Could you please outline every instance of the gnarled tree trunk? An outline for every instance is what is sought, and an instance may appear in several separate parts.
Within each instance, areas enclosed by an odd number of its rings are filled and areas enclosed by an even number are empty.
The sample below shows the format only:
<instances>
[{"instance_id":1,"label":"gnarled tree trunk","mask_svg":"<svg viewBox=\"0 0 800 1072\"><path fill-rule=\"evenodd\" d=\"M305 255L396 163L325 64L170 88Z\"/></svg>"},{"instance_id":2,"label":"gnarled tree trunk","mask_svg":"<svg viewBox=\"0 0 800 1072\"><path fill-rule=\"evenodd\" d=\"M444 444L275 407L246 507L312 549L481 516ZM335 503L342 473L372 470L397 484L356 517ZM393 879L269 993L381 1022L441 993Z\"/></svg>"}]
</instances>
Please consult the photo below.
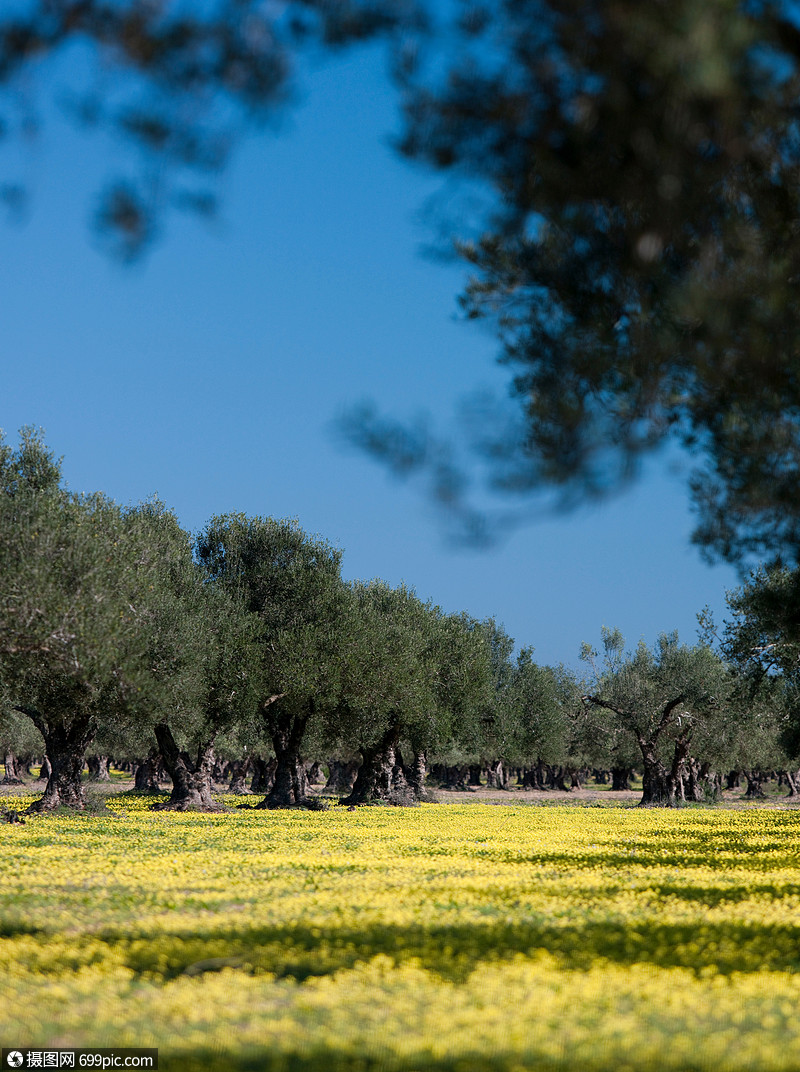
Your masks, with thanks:
<instances>
[{"instance_id":1,"label":"gnarled tree trunk","mask_svg":"<svg viewBox=\"0 0 800 1072\"><path fill-rule=\"evenodd\" d=\"M697 803L703 803L706 798L705 785L709 784L708 779L708 767L706 763L703 768L695 758L688 757L686 763L686 771L687 775L685 791L686 800Z\"/></svg>"},{"instance_id":2,"label":"gnarled tree trunk","mask_svg":"<svg viewBox=\"0 0 800 1072\"><path fill-rule=\"evenodd\" d=\"M409 788L417 800L432 803L437 802L435 794L426 787L427 769L427 758L424 750L415 749L412 763L403 766L404 774Z\"/></svg>"},{"instance_id":3,"label":"gnarled tree trunk","mask_svg":"<svg viewBox=\"0 0 800 1072\"><path fill-rule=\"evenodd\" d=\"M19 764L16 754L10 749L6 749L4 758L5 760L5 772L1 784L6 785L15 785L23 783Z\"/></svg>"},{"instance_id":4,"label":"gnarled tree trunk","mask_svg":"<svg viewBox=\"0 0 800 1072\"><path fill-rule=\"evenodd\" d=\"M529 768L523 769L522 788L528 790L535 790L542 791L546 789L545 776L546 774L544 766L539 759L535 765Z\"/></svg>"},{"instance_id":5,"label":"gnarled tree trunk","mask_svg":"<svg viewBox=\"0 0 800 1072\"><path fill-rule=\"evenodd\" d=\"M326 782L326 778L323 772L321 763L315 760L307 766L306 771L307 780L309 785L322 785Z\"/></svg>"},{"instance_id":6,"label":"gnarled tree trunk","mask_svg":"<svg viewBox=\"0 0 800 1072\"><path fill-rule=\"evenodd\" d=\"M669 776L657 753L655 745L640 736L639 741L643 759L643 794L639 807L658 806L675 806L674 785L671 785Z\"/></svg>"},{"instance_id":7,"label":"gnarled tree trunk","mask_svg":"<svg viewBox=\"0 0 800 1072\"><path fill-rule=\"evenodd\" d=\"M153 748L144 761L136 766L134 777L134 788L139 791L160 792L159 777L163 759L157 749Z\"/></svg>"},{"instance_id":8,"label":"gnarled tree trunk","mask_svg":"<svg viewBox=\"0 0 800 1072\"><path fill-rule=\"evenodd\" d=\"M565 778L567 773L564 767L553 765L546 765L547 776L546 785L546 789L566 792L570 791L570 787L566 785Z\"/></svg>"},{"instance_id":9,"label":"gnarled tree trunk","mask_svg":"<svg viewBox=\"0 0 800 1072\"><path fill-rule=\"evenodd\" d=\"M253 771L254 771L250 787L251 793L265 793L269 791L274 783L274 776L277 765L276 761L273 756L268 762L260 756L253 756L252 761Z\"/></svg>"},{"instance_id":10,"label":"gnarled tree trunk","mask_svg":"<svg viewBox=\"0 0 800 1072\"><path fill-rule=\"evenodd\" d=\"M762 771L754 770L744 771L747 781L746 798L751 798L760 799L765 797L762 784L765 776Z\"/></svg>"},{"instance_id":11,"label":"gnarled tree trunk","mask_svg":"<svg viewBox=\"0 0 800 1072\"><path fill-rule=\"evenodd\" d=\"M345 760L329 759L328 764L329 775L324 789L336 793L347 794L352 791L360 764L360 759Z\"/></svg>"},{"instance_id":12,"label":"gnarled tree trunk","mask_svg":"<svg viewBox=\"0 0 800 1072\"><path fill-rule=\"evenodd\" d=\"M619 766L611 767L611 787L612 791L619 791L630 790L630 779L632 775L632 771L629 767Z\"/></svg>"},{"instance_id":13,"label":"gnarled tree trunk","mask_svg":"<svg viewBox=\"0 0 800 1072\"><path fill-rule=\"evenodd\" d=\"M276 765L273 785L264 799L255 807L268 809L302 806L307 803L308 782L301 750L302 743L308 721L315 711L313 696L308 698L306 712L293 711L279 706L282 696L278 696L265 707L265 716L275 752Z\"/></svg>"},{"instance_id":14,"label":"gnarled tree trunk","mask_svg":"<svg viewBox=\"0 0 800 1072\"><path fill-rule=\"evenodd\" d=\"M430 774L440 788L455 791L474 791L471 787L469 780L469 768L465 765L455 765L435 764L431 767Z\"/></svg>"},{"instance_id":15,"label":"gnarled tree trunk","mask_svg":"<svg viewBox=\"0 0 800 1072\"><path fill-rule=\"evenodd\" d=\"M251 764L251 760L249 756L242 760L232 761L229 765L231 778L229 790L232 794L243 795L249 795L251 791L246 784L246 778L249 772Z\"/></svg>"},{"instance_id":16,"label":"gnarled tree trunk","mask_svg":"<svg viewBox=\"0 0 800 1072\"><path fill-rule=\"evenodd\" d=\"M358 772L352 791L341 803L352 806L377 803L406 806L416 803L417 799L408 784L401 764L398 760L399 731L399 719L393 718L384 734L372 748L362 749L363 760Z\"/></svg>"},{"instance_id":17,"label":"gnarled tree trunk","mask_svg":"<svg viewBox=\"0 0 800 1072\"><path fill-rule=\"evenodd\" d=\"M45 813L61 806L83 810L86 804L82 781L82 774L87 749L95 736L96 730L90 717L77 718L69 723L65 720L52 726L39 711L19 706L20 711L28 715L44 738L46 753L51 768L43 796L27 809L28 813Z\"/></svg>"},{"instance_id":18,"label":"gnarled tree trunk","mask_svg":"<svg viewBox=\"0 0 800 1072\"><path fill-rule=\"evenodd\" d=\"M503 790L508 790L508 774L502 760L498 759L489 765L487 773L487 788L493 788Z\"/></svg>"},{"instance_id":19,"label":"gnarled tree trunk","mask_svg":"<svg viewBox=\"0 0 800 1072\"><path fill-rule=\"evenodd\" d=\"M110 757L106 755L91 754L87 756L88 774L90 781L110 781Z\"/></svg>"},{"instance_id":20,"label":"gnarled tree trunk","mask_svg":"<svg viewBox=\"0 0 800 1072\"><path fill-rule=\"evenodd\" d=\"M173 782L173 790L169 801L153 805L154 810L198 811L213 812L224 810L212 797L212 778L214 761L213 738L198 747L197 757L194 762L188 753L180 751L168 725L162 722L155 727L155 734L166 769Z\"/></svg>"}]
</instances>

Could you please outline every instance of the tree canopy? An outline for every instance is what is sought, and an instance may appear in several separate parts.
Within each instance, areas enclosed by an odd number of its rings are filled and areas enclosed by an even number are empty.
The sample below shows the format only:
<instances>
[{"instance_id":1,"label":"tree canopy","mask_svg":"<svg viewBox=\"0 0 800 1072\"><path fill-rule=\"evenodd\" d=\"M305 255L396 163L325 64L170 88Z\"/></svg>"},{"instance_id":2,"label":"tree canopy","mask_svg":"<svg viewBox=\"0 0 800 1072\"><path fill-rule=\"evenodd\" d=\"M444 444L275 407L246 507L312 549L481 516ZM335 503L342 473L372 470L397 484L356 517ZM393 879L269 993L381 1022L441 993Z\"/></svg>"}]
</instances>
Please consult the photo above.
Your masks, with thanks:
<instances>
[{"instance_id":1,"label":"tree canopy","mask_svg":"<svg viewBox=\"0 0 800 1072\"><path fill-rule=\"evenodd\" d=\"M800 87L800 29L793 4L690 0L665 5L599 0L506 0L495 5L457 4L455 19L433 61L414 70L405 83L403 153L463 182L472 199L443 223L446 244L471 273L462 300L465 316L491 324L501 341L501 362L510 372L511 406L475 406L467 426L471 445L488 467L493 490L529 496L544 492L559 506L607 494L636 475L643 456L670 441L679 443L700 461L691 482L700 520L694 538L708 553L739 562L750 553L796 557L800 546L800 508L796 492L800 470L797 289L800 264L797 190L800 162L796 104ZM436 437L365 411L353 414L349 435L402 472L428 471L439 499L480 530L481 514L468 511L470 484Z\"/></svg>"},{"instance_id":2,"label":"tree canopy","mask_svg":"<svg viewBox=\"0 0 800 1072\"><path fill-rule=\"evenodd\" d=\"M594 663L599 653L584 644L584 657L592 664L594 679L584 699L587 704L606 713L610 721L608 732L613 739L620 730L637 743L643 768L643 804L675 804L680 769L692 752L708 753L709 743L720 735L713 721L730 719L730 676L726 664L705 644L690 647L680 644L676 633L662 635L651 650L642 640L633 652L625 652L623 636L617 630L603 629L604 657L602 663Z\"/></svg>"},{"instance_id":3,"label":"tree canopy","mask_svg":"<svg viewBox=\"0 0 800 1072\"><path fill-rule=\"evenodd\" d=\"M341 578L341 552L322 538L306 534L296 521L228 515L212 519L196 541L197 554L207 580L236 601L252 618L257 649L257 680L262 684L257 703L278 761L274 787L265 801L266 806L304 803L306 786L301 752L305 735L321 720L330 719L340 703L342 668L341 654L350 606L347 592Z\"/></svg>"},{"instance_id":4,"label":"tree canopy","mask_svg":"<svg viewBox=\"0 0 800 1072\"><path fill-rule=\"evenodd\" d=\"M83 803L80 775L86 751L102 722L136 704L137 695L152 681L146 657L152 597L161 563L152 542L144 540L137 507L126 511L101 494L76 495L62 487L59 465L37 434L26 429L16 452L0 443L0 676L12 707L28 716L43 737L53 770L44 798L44 807Z\"/></svg>"}]
</instances>

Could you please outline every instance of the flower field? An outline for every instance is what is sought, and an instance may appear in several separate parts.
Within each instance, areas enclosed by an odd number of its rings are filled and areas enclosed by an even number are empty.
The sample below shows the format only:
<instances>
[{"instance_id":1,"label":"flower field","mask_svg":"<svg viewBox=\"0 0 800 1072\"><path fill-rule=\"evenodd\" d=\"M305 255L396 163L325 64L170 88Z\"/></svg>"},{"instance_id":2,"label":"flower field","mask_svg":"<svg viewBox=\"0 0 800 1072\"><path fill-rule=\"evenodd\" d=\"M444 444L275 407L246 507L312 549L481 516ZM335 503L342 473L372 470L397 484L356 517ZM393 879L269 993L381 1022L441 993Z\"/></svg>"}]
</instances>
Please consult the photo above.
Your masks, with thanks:
<instances>
[{"instance_id":1,"label":"flower field","mask_svg":"<svg viewBox=\"0 0 800 1072\"><path fill-rule=\"evenodd\" d=\"M4 1046L158 1046L161 1069L291 1072L521 1072L527 1070L729 1072L800 1069L800 811L788 809L644 811L629 808L460 805L303 812L234 811L216 815L153 813L134 794L120 794L103 816L58 815L0 827L0 1034Z\"/></svg>"}]
</instances>

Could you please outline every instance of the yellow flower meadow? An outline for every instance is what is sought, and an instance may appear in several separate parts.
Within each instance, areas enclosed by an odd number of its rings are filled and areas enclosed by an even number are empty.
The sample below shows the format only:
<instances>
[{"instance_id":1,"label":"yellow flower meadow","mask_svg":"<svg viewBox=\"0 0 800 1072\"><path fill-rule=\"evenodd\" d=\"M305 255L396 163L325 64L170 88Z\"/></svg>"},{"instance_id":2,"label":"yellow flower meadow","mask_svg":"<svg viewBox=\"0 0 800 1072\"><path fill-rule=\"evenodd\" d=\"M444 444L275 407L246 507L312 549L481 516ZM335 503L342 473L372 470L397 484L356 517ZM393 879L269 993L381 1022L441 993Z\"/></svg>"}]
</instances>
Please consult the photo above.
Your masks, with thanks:
<instances>
[{"instance_id":1,"label":"yellow flower meadow","mask_svg":"<svg viewBox=\"0 0 800 1072\"><path fill-rule=\"evenodd\" d=\"M4 1046L158 1046L161 1070L304 1072L506 1072L573 1070L628 1072L775 1072L800 1070L800 811L759 809L745 811L454 805L305 812L232 811L216 815L152 813L152 799L122 793L104 816L56 816L0 827L0 1033Z\"/></svg>"}]
</instances>

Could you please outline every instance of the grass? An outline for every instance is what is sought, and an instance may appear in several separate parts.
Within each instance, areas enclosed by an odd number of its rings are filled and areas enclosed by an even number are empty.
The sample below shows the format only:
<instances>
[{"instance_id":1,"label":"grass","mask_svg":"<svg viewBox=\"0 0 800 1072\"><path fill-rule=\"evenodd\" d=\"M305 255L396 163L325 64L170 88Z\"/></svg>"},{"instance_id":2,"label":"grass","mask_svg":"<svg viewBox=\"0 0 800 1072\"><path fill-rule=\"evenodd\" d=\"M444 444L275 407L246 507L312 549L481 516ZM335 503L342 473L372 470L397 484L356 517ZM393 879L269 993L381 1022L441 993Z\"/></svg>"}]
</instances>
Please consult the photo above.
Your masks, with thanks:
<instances>
[{"instance_id":1,"label":"grass","mask_svg":"<svg viewBox=\"0 0 800 1072\"><path fill-rule=\"evenodd\" d=\"M800 812L794 809L644 811L619 807L495 807L479 804L314 813L233 811L217 815L151 813L152 795L127 794L107 799L108 811L96 816L59 815L0 828L0 1033L8 1046L158 1046L161 1069L290 1072L519 1072L527 1070L775 1072L800 1068L800 1023L796 1014L800 964ZM0 801L20 807L26 794Z\"/></svg>"}]
</instances>

